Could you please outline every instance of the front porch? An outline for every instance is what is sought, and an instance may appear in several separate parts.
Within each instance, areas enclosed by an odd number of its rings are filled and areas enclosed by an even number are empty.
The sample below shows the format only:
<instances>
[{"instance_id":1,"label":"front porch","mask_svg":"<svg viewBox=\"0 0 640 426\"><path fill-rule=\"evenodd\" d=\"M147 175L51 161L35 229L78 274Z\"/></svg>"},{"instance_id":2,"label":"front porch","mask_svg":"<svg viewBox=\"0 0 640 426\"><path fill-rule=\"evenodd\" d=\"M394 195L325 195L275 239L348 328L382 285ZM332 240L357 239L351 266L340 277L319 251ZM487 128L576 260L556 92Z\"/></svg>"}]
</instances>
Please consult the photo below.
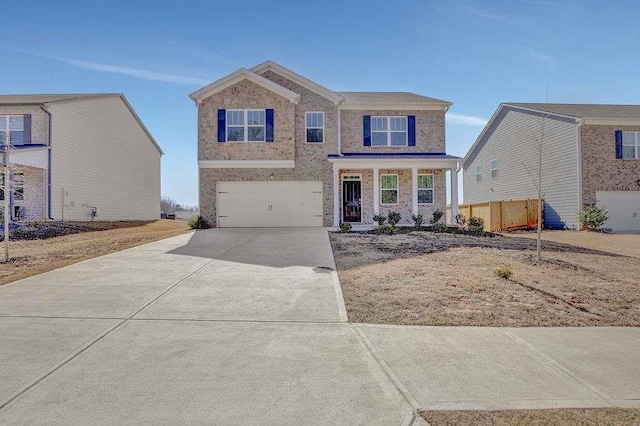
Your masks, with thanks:
<instances>
[{"instance_id":1,"label":"front porch","mask_svg":"<svg viewBox=\"0 0 640 426\"><path fill-rule=\"evenodd\" d=\"M434 210L439 209L444 212L447 206L446 187L446 172L451 171L450 175L452 218L449 223L455 223L458 205L458 193L457 170L460 158L442 154L396 155L383 154L379 155L353 154L346 154L339 156L328 156L333 165L334 195L334 227L343 222L348 222L355 226L366 226L375 224L373 217L378 214L387 215L391 210L401 214L402 218L399 225L413 225L412 215L423 214L425 224L431 219Z\"/></svg>"}]
</instances>

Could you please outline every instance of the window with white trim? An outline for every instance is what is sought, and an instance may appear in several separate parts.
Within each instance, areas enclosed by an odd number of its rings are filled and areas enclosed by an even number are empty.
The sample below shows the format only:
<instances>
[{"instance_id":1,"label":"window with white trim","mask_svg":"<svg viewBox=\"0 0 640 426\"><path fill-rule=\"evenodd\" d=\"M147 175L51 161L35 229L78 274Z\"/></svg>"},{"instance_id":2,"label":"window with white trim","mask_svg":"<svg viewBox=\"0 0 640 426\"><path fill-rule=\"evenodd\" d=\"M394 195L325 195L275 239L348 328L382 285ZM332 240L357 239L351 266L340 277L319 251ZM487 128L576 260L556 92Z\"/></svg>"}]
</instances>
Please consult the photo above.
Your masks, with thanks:
<instances>
[{"instance_id":1,"label":"window with white trim","mask_svg":"<svg viewBox=\"0 0 640 426\"><path fill-rule=\"evenodd\" d=\"M640 132L630 132L622 131L622 159L640 159Z\"/></svg>"},{"instance_id":2,"label":"window with white trim","mask_svg":"<svg viewBox=\"0 0 640 426\"><path fill-rule=\"evenodd\" d=\"M324 143L324 112L306 112L305 115L306 142L311 143Z\"/></svg>"},{"instance_id":3,"label":"window with white trim","mask_svg":"<svg viewBox=\"0 0 640 426\"><path fill-rule=\"evenodd\" d=\"M24 136L24 119L23 115L7 115L3 116L0 116L0 144L5 144L7 140L13 145L22 145Z\"/></svg>"},{"instance_id":4,"label":"window with white trim","mask_svg":"<svg viewBox=\"0 0 640 426\"><path fill-rule=\"evenodd\" d=\"M417 177L418 180L417 191L418 204L434 204L434 174L419 174Z\"/></svg>"},{"instance_id":5,"label":"window with white trim","mask_svg":"<svg viewBox=\"0 0 640 426\"><path fill-rule=\"evenodd\" d=\"M385 204L392 205L398 204L398 174L381 174L380 177L381 204Z\"/></svg>"},{"instance_id":6,"label":"window with white trim","mask_svg":"<svg viewBox=\"0 0 640 426\"><path fill-rule=\"evenodd\" d=\"M370 121L371 127L371 146L408 146L407 116L397 117L392 117L372 116Z\"/></svg>"},{"instance_id":7,"label":"window with white trim","mask_svg":"<svg viewBox=\"0 0 640 426\"><path fill-rule=\"evenodd\" d=\"M491 178L494 179L498 178L498 161L497 159L491 161Z\"/></svg>"},{"instance_id":8,"label":"window with white trim","mask_svg":"<svg viewBox=\"0 0 640 426\"><path fill-rule=\"evenodd\" d=\"M475 171L476 178L476 182L481 182L482 180L482 169L481 165L477 165Z\"/></svg>"},{"instance_id":9,"label":"window with white trim","mask_svg":"<svg viewBox=\"0 0 640 426\"><path fill-rule=\"evenodd\" d=\"M266 132L265 127L266 113L264 109L258 110L226 110L226 140L230 142L265 142L265 138Z\"/></svg>"}]
</instances>

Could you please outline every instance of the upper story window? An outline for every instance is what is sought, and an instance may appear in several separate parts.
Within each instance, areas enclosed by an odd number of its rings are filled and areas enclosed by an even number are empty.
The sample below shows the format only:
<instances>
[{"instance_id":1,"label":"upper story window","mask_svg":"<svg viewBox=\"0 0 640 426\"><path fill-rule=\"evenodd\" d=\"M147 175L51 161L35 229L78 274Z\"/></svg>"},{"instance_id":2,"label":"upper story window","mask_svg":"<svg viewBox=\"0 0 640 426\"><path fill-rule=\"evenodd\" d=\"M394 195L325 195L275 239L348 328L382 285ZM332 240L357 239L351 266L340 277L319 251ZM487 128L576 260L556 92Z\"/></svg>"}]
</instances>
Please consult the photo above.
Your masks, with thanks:
<instances>
[{"instance_id":1,"label":"upper story window","mask_svg":"<svg viewBox=\"0 0 640 426\"><path fill-rule=\"evenodd\" d=\"M391 117L371 116L371 146L408 146L407 117Z\"/></svg>"},{"instance_id":2,"label":"upper story window","mask_svg":"<svg viewBox=\"0 0 640 426\"><path fill-rule=\"evenodd\" d=\"M475 172L476 178L476 182L481 182L482 180L482 168L480 164L476 166Z\"/></svg>"},{"instance_id":3,"label":"upper story window","mask_svg":"<svg viewBox=\"0 0 640 426\"><path fill-rule=\"evenodd\" d=\"M491 163L491 178L494 179L498 178L498 160L492 160Z\"/></svg>"},{"instance_id":4,"label":"upper story window","mask_svg":"<svg viewBox=\"0 0 640 426\"><path fill-rule=\"evenodd\" d=\"M11 144L18 145L22 145L24 142L24 115L8 115L6 116L0 116L0 144L5 144L8 140Z\"/></svg>"},{"instance_id":5,"label":"upper story window","mask_svg":"<svg viewBox=\"0 0 640 426\"><path fill-rule=\"evenodd\" d=\"M640 159L640 132L630 132L622 131L622 159Z\"/></svg>"},{"instance_id":6,"label":"upper story window","mask_svg":"<svg viewBox=\"0 0 640 426\"><path fill-rule=\"evenodd\" d=\"M266 122L264 109L260 110L255 110L226 110L226 140L230 142L264 142L266 134L265 124Z\"/></svg>"},{"instance_id":7,"label":"upper story window","mask_svg":"<svg viewBox=\"0 0 640 426\"><path fill-rule=\"evenodd\" d=\"M324 112L305 112L306 142L313 143L324 143Z\"/></svg>"}]
</instances>

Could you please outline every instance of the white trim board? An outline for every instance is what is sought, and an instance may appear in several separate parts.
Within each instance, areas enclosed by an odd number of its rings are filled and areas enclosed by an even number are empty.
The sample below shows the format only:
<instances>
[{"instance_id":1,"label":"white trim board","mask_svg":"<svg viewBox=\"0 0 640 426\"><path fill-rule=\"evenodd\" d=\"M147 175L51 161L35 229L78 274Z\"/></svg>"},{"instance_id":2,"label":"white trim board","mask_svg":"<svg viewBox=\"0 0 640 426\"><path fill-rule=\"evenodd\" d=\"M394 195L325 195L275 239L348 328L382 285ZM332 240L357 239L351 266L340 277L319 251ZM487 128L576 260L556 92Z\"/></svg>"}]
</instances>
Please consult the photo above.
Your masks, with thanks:
<instances>
[{"instance_id":1,"label":"white trim board","mask_svg":"<svg viewBox=\"0 0 640 426\"><path fill-rule=\"evenodd\" d=\"M295 160L199 160L198 163L199 168L295 168Z\"/></svg>"},{"instance_id":2,"label":"white trim board","mask_svg":"<svg viewBox=\"0 0 640 426\"><path fill-rule=\"evenodd\" d=\"M374 158L346 158L331 158L327 159L338 169L346 169L350 168L357 169L408 169L412 168L423 169L456 169L460 160L454 159L417 159L409 158L405 159L393 158L386 159Z\"/></svg>"},{"instance_id":3,"label":"white trim board","mask_svg":"<svg viewBox=\"0 0 640 426\"><path fill-rule=\"evenodd\" d=\"M403 102L401 103L344 103L341 108L343 110L377 110L400 111L427 110L441 110L446 112L451 104L440 104L418 103L409 103Z\"/></svg>"}]
</instances>

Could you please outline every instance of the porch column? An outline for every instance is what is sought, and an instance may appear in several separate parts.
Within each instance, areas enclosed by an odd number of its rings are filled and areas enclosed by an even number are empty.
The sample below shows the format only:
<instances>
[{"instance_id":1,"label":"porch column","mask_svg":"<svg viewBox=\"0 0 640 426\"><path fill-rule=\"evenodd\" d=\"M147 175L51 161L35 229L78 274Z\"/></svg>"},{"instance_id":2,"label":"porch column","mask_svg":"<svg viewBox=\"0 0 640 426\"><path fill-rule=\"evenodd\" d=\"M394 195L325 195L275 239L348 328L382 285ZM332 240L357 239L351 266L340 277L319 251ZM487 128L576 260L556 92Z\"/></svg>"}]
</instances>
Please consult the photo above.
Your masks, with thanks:
<instances>
[{"instance_id":1,"label":"porch column","mask_svg":"<svg viewBox=\"0 0 640 426\"><path fill-rule=\"evenodd\" d=\"M456 224L456 218L455 218L458 213L458 173L456 168L452 168L451 171L451 213L450 224Z\"/></svg>"},{"instance_id":2,"label":"porch column","mask_svg":"<svg viewBox=\"0 0 640 426\"><path fill-rule=\"evenodd\" d=\"M334 219L333 221L334 227L338 227L340 224L340 186L339 171L339 167L335 162L333 165L333 192L334 214Z\"/></svg>"},{"instance_id":3,"label":"porch column","mask_svg":"<svg viewBox=\"0 0 640 426\"><path fill-rule=\"evenodd\" d=\"M417 167L413 167L412 170L412 212L415 216L419 213L418 202L418 197L417 193L418 185L418 171Z\"/></svg>"},{"instance_id":4,"label":"porch column","mask_svg":"<svg viewBox=\"0 0 640 426\"><path fill-rule=\"evenodd\" d=\"M373 177L373 211L374 215L378 215L380 213L379 208L380 202L379 198L380 194L379 183L379 168L375 167L372 169Z\"/></svg>"}]
</instances>

